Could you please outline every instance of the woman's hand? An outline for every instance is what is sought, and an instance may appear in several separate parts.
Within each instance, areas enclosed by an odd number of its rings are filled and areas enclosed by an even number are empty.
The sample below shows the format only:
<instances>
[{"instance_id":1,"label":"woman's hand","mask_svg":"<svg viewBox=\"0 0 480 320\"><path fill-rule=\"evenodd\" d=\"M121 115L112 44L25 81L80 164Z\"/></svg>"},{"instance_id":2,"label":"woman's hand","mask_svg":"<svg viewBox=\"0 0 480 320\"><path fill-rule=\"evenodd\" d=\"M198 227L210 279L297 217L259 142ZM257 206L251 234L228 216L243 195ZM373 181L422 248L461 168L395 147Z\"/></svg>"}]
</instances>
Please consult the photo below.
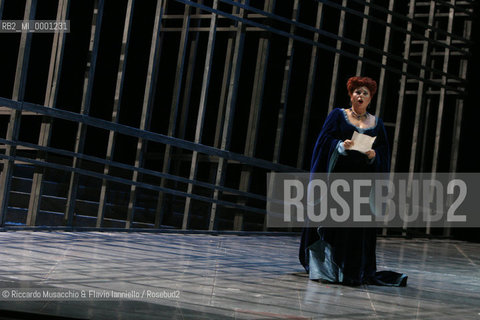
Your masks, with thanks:
<instances>
[{"instance_id":1,"label":"woman's hand","mask_svg":"<svg viewBox=\"0 0 480 320\"><path fill-rule=\"evenodd\" d=\"M345 149L349 149L354 145L354 141L353 141L349 139L348 139L344 141L344 147Z\"/></svg>"},{"instance_id":2,"label":"woman's hand","mask_svg":"<svg viewBox=\"0 0 480 320\"><path fill-rule=\"evenodd\" d=\"M375 157L376 156L376 152L372 149L371 149L367 151L366 154L369 160L370 159L371 159Z\"/></svg>"}]
</instances>

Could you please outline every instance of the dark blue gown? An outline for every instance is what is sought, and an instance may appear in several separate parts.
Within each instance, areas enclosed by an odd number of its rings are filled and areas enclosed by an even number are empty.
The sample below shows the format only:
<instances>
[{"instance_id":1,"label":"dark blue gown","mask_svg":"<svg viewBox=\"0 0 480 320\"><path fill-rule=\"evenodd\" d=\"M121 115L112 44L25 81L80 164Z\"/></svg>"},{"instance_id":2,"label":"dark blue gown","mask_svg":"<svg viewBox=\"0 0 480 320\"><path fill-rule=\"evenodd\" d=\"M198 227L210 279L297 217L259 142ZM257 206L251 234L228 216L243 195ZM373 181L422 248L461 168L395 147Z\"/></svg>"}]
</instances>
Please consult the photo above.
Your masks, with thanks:
<instances>
[{"instance_id":1,"label":"dark blue gown","mask_svg":"<svg viewBox=\"0 0 480 320\"><path fill-rule=\"evenodd\" d=\"M376 271L376 228L303 228L299 257L301 263L309 274L311 280L321 280L349 285L371 284L395 286L405 286L407 281L407 275L390 271ZM351 124L344 109L336 108L329 114L319 135L313 152L311 166L311 173L322 172L389 172L390 168L390 159L388 143L384 126L382 120L377 118L375 126L367 129L362 129ZM338 147L339 143L352 137L354 131L376 137L373 147L376 153L374 160L369 160L366 155L357 151L346 150L346 155L339 154Z\"/></svg>"}]
</instances>

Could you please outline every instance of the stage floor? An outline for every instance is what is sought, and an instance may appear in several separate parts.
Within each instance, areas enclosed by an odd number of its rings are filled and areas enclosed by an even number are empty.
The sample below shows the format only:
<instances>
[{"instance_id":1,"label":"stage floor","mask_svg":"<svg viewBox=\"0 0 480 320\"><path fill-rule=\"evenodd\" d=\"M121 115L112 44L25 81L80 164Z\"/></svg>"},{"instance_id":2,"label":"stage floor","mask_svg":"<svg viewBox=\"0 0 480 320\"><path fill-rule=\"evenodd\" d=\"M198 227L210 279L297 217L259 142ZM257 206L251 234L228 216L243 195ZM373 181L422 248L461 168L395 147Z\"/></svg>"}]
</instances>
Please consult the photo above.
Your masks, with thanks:
<instances>
[{"instance_id":1,"label":"stage floor","mask_svg":"<svg viewBox=\"0 0 480 320\"><path fill-rule=\"evenodd\" d=\"M50 232L9 231L0 233L0 311L1 319L19 317L31 312L82 319L368 319L480 319L480 244L446 240L414 240L379 238L377 248L378 270L389 269L409 274L408 286L404 288L370 286L348 287L310 281L297 260L299 238L284 236L254 236L154 233Z\"/></svg>"}]
</instances>

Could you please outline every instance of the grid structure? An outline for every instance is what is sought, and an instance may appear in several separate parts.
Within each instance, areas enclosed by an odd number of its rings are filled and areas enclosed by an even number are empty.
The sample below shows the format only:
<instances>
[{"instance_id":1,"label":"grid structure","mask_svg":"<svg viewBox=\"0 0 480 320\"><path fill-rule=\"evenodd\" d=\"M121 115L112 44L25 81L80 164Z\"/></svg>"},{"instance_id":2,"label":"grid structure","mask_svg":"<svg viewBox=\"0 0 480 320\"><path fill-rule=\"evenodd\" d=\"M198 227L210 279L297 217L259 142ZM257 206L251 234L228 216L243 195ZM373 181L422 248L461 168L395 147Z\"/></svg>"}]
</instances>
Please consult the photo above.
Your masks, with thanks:
<instances>
[{"instance_id":1,"label":"grid structure","mask_svg":"<svg viewBox=\"0 0 480 320\"><path fill-rule=\"evenodd\" d=\"M371 107L371 112L384 119L392 148L392 171L456 172L457 167L466 82L473 14L473 1L402 1L346 0L298 1L198 0L116 1L92 0L79 3L67 0L49 2L0 0L0 13L3 20L70 20L71 32L46 34L21 33L0 35L4 47L15 48L2 55L1 120L5 127L0 140L5 146L0 198L1 224L138 228L171 226L184 229L233 230L264 230L266 173L273 171L307 171L313 143L325 117L334 107L345 107L349 101L343 84L352 75L367 75L379 80L378 94Z\"/></svg>"}]
</instances>

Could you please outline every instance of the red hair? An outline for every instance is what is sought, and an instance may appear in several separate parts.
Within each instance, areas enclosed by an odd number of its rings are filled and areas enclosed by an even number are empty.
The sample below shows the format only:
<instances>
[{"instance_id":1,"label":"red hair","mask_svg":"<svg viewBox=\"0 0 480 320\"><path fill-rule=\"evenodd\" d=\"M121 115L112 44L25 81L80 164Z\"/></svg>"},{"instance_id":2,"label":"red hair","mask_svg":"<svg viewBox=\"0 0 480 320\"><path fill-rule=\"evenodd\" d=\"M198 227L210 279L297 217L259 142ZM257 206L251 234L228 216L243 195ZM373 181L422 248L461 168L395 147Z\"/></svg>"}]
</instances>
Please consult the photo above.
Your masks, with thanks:
<instances>
[{"instance_id":1,"label":"red hair","mask_svg":"<svg viewBox=\"0 0 480 320\"><path fill-rule=\"evenodd\" d=\"M352 95L355 89L364 86L368 88L372 97L373 97L377 90L377 85L376 81L368 77L352 77L348 79L347 84L347 88L349 95Z\"/></svg>"}]
</instances>

